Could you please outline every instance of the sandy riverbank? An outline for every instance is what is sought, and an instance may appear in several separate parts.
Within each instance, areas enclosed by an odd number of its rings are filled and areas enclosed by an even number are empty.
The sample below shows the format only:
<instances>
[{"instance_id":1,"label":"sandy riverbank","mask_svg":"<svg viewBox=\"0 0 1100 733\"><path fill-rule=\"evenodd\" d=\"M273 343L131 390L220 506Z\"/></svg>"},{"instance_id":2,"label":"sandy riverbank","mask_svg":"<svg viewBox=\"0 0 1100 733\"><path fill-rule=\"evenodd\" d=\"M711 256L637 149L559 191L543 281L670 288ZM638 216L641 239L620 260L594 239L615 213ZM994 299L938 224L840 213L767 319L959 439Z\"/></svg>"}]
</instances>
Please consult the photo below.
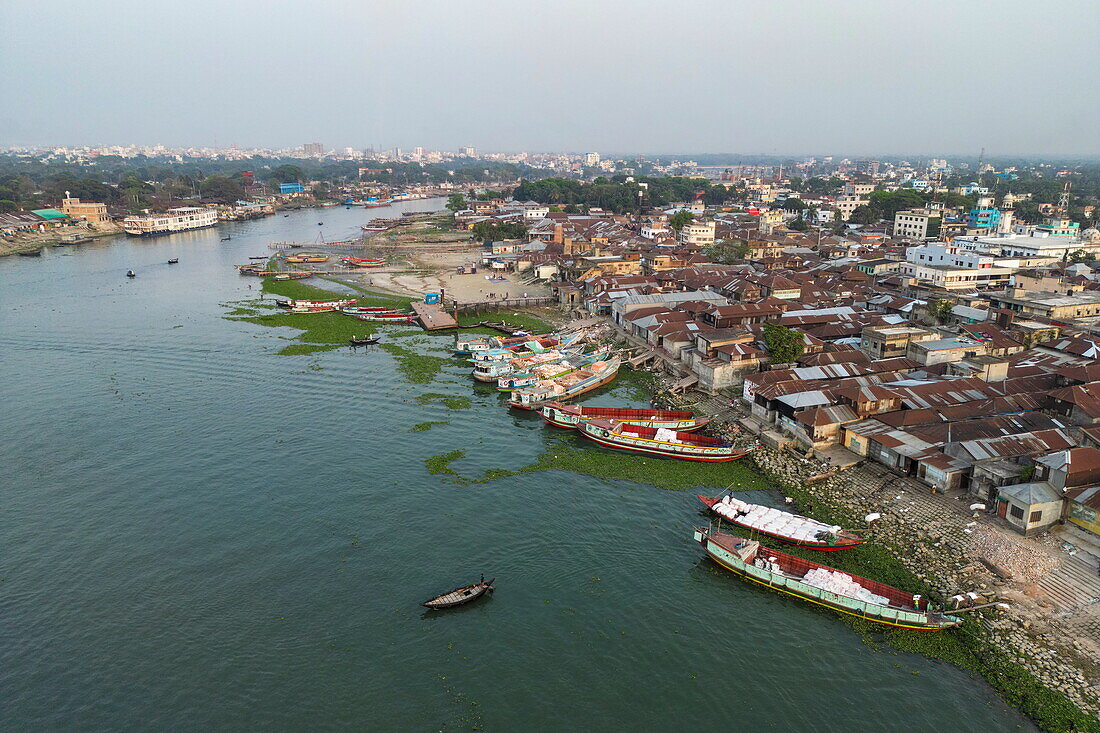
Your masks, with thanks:
<instances>
[{"instance_id":1,"label":"sandy riverbank","mask_svg":"<svg viewBox=\"0 0 1100 733\"><path fill-rule=\"evenodd\" d=\"M62 242L65 238L73 236L96 238L114 236L122 233L122 229L114 223L99 223L95 227L85 226L69 226L38 232L22 232L15 235L0 237L0 256L13 255L22 252L32 251L47 246L53 246Z\"/></svg>"}]
</instances>

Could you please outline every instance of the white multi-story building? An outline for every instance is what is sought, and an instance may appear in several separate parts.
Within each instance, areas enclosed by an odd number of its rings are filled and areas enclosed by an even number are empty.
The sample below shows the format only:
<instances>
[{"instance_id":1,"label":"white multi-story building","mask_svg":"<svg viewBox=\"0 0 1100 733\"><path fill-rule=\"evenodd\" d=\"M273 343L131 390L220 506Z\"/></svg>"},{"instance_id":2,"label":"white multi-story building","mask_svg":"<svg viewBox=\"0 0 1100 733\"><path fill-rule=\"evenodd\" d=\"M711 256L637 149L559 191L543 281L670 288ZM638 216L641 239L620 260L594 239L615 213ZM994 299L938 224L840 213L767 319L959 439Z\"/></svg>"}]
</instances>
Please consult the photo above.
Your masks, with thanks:
<instances>
[{"instance_id":1,"label":"white multi-story building","mask_svg":"<svg viewBox=\"0 0 1100 733\"><path fill-rule=\"evenodd\" d=\"M894 223L893 236L908 239L923 240L938 233L938 226L940 218L940 212L917 209L900 211L896 213Z\"/></svg>"},{"instance_id":2,"label":"white multi-story building","mask_svg":"<svg viewBox=\"0 0 1100 733\"><path fill-rule=\"evenodd\" d=\"M600 154L597 152L590 152L585 155L585 165L589 167L594 167L599 165L601 160Z\"/></svg>"},{"instance_id":3,"label":"white multi-story building","mask_svg":"<svg viewBox=\"0 0 1100 733\"><path fill-rule=\"evenodd\" d=\"M678 237L680 242L684 244L690 244L700 246L709 246L714 244L716 227L713 221L706 222L693 222L686 225L681 229Z\"/></svg>"}]
</instances>

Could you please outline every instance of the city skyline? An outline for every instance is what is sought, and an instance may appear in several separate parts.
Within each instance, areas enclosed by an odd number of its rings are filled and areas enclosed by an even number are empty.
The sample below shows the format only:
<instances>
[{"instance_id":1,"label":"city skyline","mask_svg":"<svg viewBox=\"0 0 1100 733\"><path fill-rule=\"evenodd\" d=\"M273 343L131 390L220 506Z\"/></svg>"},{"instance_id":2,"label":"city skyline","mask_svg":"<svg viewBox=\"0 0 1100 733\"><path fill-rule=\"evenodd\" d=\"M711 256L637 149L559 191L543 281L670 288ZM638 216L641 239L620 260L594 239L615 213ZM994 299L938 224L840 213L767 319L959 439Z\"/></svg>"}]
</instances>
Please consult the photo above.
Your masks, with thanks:
<instances>
[{"instance_id":1,"label":"city skyline","mask_svg":"<svg viewBox=\"0 0 1100 733\"><path fill-rule=\"evenodd\" d=\"M1088 156L1100 153L1089 126L1100 107L1073 79L1096 64L1085 44L1073 43L1074 20L1090 10L1085 2L1067 2L1059 14L1038 15L1021 2L1002 4L995 15L980 7L952 6L949 25L935 7L916 15L900 3L855 1L827 8L799 1L776 7L739 3L689 3L673 16L647 4L496 4L477 14L450 5L360 8L321 2L306 7L288 4L261 15L256 8L195 3L183 15L129 2L111 2L94 6L34 5L18 0L0 9L0 20L23 31L5 40L4 96L27 101L0 113L0 145L159 143L169 146L224 147L237 144L281 148L319 139L329 145L521 150L687 155L728 151L767 155L832 154L864 155L977 154L983 146L991 156Z\"/></svg>"}]
</instances>

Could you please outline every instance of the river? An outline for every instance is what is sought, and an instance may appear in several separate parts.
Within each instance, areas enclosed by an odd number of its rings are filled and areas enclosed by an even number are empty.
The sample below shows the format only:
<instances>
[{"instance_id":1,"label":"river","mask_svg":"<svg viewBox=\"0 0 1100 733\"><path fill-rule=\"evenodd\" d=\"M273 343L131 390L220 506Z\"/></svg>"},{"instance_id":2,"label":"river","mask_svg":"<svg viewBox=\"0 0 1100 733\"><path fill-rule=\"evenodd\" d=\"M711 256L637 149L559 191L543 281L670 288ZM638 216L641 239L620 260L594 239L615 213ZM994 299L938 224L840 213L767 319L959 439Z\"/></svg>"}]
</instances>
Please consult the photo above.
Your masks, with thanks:
<instances>
[{"instance_id":1,"label":"river","mask_svg":"<svg viewBox=\"0 0 1100 733\"><path fill-rule=\"evenodd\" d=\"M40 258L0 258L0 729L163 730L678 730L704 726L769 731L863 728L880 731L1009 730L1031 727L984 685L949 665L869 647L838 616L738 580L704 561L689 532L699 508L692 494L562 472L531 473L464 486L427 473L423 458L456 449L467 451L453 466L464 475L528 464L557 438L535 416L510 414L491 391L475 389L457 359L433 385L410 384L395 371L392 356L378 349L275 356L290 332L224 319L229 302L256 295L231 265L265 253L270 240L345 238L369 218L441 204L414 200L390 209L310 210L148 240L122 237L49 250ZM447 613L425 613L418 601L475 578L481 572L498 578L496 597ZM414 399L433 390L472 398L472 409L446 410ZM595 398L608 404L628 398L621 388ZM427 420L450 421L420 433L408 429ZM450 337L433 336L427 348L444 349Z\"/></svg>"}]
</instances>

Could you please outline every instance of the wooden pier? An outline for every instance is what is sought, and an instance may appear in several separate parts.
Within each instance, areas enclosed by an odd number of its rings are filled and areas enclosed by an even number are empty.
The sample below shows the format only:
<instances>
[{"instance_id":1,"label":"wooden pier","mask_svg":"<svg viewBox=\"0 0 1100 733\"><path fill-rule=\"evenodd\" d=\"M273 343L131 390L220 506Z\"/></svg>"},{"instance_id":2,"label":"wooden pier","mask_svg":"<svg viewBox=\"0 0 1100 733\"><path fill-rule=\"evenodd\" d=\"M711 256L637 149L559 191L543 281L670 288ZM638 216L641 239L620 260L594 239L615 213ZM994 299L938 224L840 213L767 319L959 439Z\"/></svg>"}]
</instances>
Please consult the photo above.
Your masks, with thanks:
<instances>
[{"instance_id":1,"label":"wooden pier","mask_svg":"<svg viewBox=\"0 0 1100 733\"><path fill-rule=\"evenodd\" d=\"M458 324L454 317L450 314L439 304L429 304L422 302L412 302L411 307L418 316L423 327L429 331L456 328Z\"/></svg>"}]
</instances>

